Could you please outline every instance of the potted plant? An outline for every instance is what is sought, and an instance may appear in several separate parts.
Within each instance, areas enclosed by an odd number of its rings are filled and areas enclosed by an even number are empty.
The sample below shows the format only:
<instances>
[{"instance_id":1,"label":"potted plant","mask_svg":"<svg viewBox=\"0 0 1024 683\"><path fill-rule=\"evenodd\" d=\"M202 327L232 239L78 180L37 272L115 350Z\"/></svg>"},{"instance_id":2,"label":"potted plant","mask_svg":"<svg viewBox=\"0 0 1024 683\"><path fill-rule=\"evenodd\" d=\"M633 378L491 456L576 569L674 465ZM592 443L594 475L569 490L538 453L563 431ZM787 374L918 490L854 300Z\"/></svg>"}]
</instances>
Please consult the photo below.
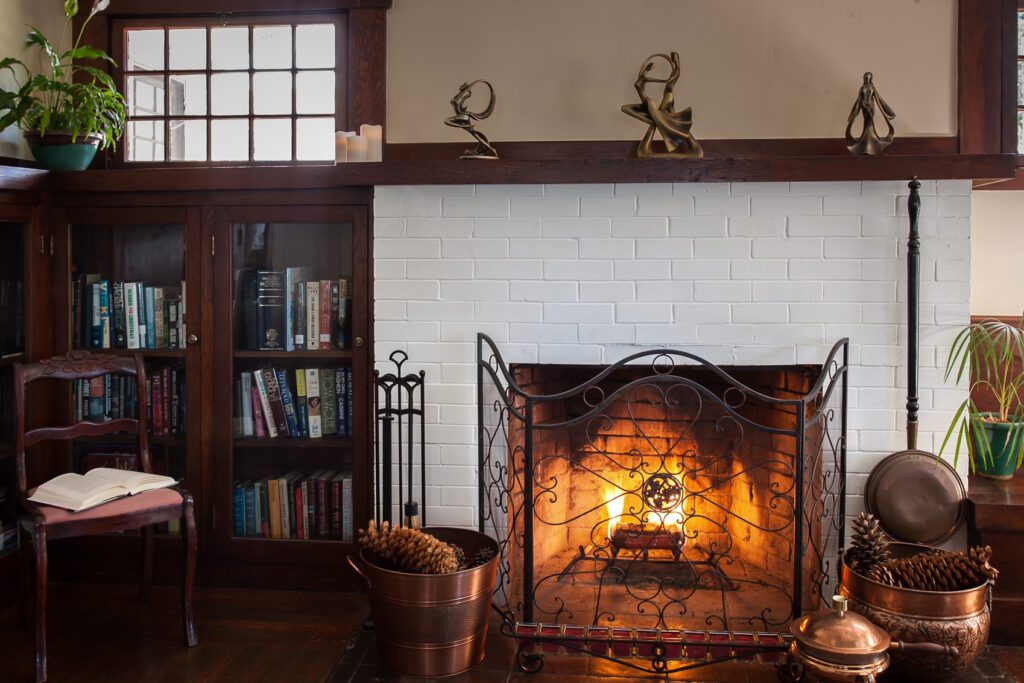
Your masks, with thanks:
<instances>
[{"instance_id":1,"label":"potted plant","mask_svg":"<svg viewBox=\"0 0 1024 683\"><path fill-rule=\"evenodd\" d=\"M26 38L26 46L37 48L40 58L40 73L34 73L19 59L12 57L0 59L0 70L7 69L14 75L15 86L10 90L0 87L0 131L14 124L22 129L33 154L43 167L53 170L83 170L89 166L98 148L108 148L122 137L125 125L125 101L112 78L101 69L77 62L81 60L102 60L115 63L104 51L81 44L82 35L91 19L108 6L110 0L96 0L81 27L73 47L63 52L37 29L31 29ZM62 43L74 17L79 13L79 0L64 0L65 23L57 46Z\"/></svg>"},{"instance_id":2,"label":"potted plant","mask_svg":"<svg viewBox=\"0 0 1024 683\"><path fill-rule=\"evenodd\" d=\"M969 371L971 378L968 397L958 408L947 431L940 453L956 435L955 463L963 443L967 449L973 471L982 476L999 479L1010 479L1024 460L1024 368L1024 317L1015 325L994 318L971 324L957 334L948 356L945 377L946 381L955 374L958 384ZM998 412L985 412L979 409L975 395L991 395L998 407Z\"/></svg>"}]
</instances>

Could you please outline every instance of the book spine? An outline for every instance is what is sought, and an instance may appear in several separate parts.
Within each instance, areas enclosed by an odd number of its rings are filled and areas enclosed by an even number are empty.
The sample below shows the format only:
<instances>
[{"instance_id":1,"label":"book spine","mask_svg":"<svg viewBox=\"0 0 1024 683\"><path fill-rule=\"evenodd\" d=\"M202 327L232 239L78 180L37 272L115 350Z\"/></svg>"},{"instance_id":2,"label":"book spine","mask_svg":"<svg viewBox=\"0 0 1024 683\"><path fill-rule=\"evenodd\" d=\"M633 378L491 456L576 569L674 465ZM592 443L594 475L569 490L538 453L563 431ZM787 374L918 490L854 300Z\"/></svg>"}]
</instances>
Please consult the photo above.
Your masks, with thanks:
<instances>
[{"instance_id":1,"label":"book spine","mask_svg":"<svg viewBox=\"0 0 1024 683\"><path fill-rule=\"evenodd\" d=\"M122 281L113 282L112 301L113 318L114 326L113 345L117 348L126 348L127 341L126 330L126 322L124 301L125 283Z\"/></svg>"},{"instance_id":2,"label":"book spine","mask_svg":"<svg viewBox=\"0 0 1024 683\"><path fill-rule=\"evenodd\" d=\"M113 407L112 403L113 387L113 377L108 374L103 376L104 386L104 408L103 417L104 421L110 421L113 417Z\"/></svg>"},{"instance_id":3,"label":"book spine","mask_svg":"<svg viewBox=\"0 0 1024 683\"><path fill-rule=\"evenodd\" d=\"M110 285L108 281L104 280L97 283L99 291L100 317L100 330L101 336L100 347L106 349L111 348Z\"/></svg>"},{"instance_id":4,"label":"book spine","mask_svg":"<svg viewBox=\"0 0 1024 683\"><path fill-rule=\"evenodd\" d=\"M315 538L315 525L310 522L314 518L312 512L314 508L314 492L311 486L310 480L307 476L301 482L300 486L303 503L303 525L307 540Z\"/></svg>"},{"instance_id":5,"label":"book spine","mask_svg":"<svg viewBox=\"0 0 1024 683\"><path fill-rule=\"evenodd\" d=\"M152 349L156 348L157 321L155 315L155 287L145 287L144 293L147 327L146 348Z\"/></svg>"},{"instance_id":6,"label":"book spine","mask_svg":"<svg viewBox=\"0 0 1024 683\"><path fill-rule=\"evenodd\" d=\"M267 479L268 506L270 533L270 537L274 539L281 539L281 517L280 496L279 479Z\"/></svg>"},{"instance_id":7,"label":"book spine","mask_svg":"<svg viewBox=\"0 0 1024 683\"><path fill-rule=\"evenodd\" d=\"M301 438L309 438L308 423L308 408L306 390L305 369L295 369L296 386L295 405L298 424Z\"/></svg>"},{"instance_id":8,"label":"book spine","mask_svg":"<svg viewBox=\"0 0 1024 683\"><path fill-rule=\"evenodd\" d=\"M259 528L256 520L255 487L252 482L246 482L244 486L245 504L245 529L247 537L259 537Z\"/></svg>"},{"instance_id":9,"label":"book spine","mask_svg":"<svg viewBox=\"0 0 1024 683\"><path fill-rule=\"evenodd\" d=\"M170 419L172 406L171 397L171 376L169 368L164 368L161 373L163 377L162 391L163 395L162 397L163 401L162 406L164 412L163 419L163 428L161 434L166 435L170 433Z\"/></svg>"},{"instance_id":10,"label":"book spine","mask_svg":"<svg viewBox=\"0 0 1024 683\"><path fill-rule=\"evenodd\" d=\"M294 348L298 350L306 350L306 344L306 286L306 282L298 282L295 287L296 311L296 324L294 344Z\"/></svg>"},{"instance_id":11,"label":"book spine","mask_svg":"<svg viewBox=\"0 0 1024 683\"><path fill-rule=\"evenodd\" d=\"M162 405L162 377L160 373L156 373L152 378L152 387L150 391L150 405L153 414L153 418L150 423L150 432L155 435L160 435L162 428L162 418L163 414Z\"/></svg>"},{"instance_id":12,"label":"book spine","mask_svg":"<svg viewBox=\"0 0 1024 683\"><path fill-rule=\"evenodd\" d=\"M318 369L321 400L321 428L324 436L335 436L337 432L337 406L335 388L334 369Z\"/></svg>"},{"instance_id":13,"label":"book spine","mask_svg":"<svg viewBox=\"0 0 1024 683\"><path fill-rule=\"evenodd\" d=\"M187 296L186 281L182 279L180 287L181 295L178 310L178 320L179 324L178 341L178 348L182 349L186 349L186 306Z\"/></svg>"},{"instance_id":14,"label":"book spine","mask_svg":"<svg viewBox=\"0 0 1024 683\"><path fill-rule=\"evenodd\" d=\"M271 526L270 506L268 494L268 483L269 479L265 478L260 481L260 501L261 523L261 536L264 538L271 538Z\"/></svg>"},{"instance_id":15,"label":"book spine","mask_svg":"<svg viewBox=\"0 0 1024 683\"><path fill-rule=\"evenodd\" d=\"M257 388L267 433L270 438L275 438L278 436L277 423L272 413L266 386L264 380L264 376L262 370L257 370L253 372L253 378Z\"/></svg>"},{"instance_id":16,"label":"book spine","mask_svg":"<svg viewBox=\"0 0 1024 683\"><path fill-rule=\"evenodd\" d=\"M339 349L347 348L348 340L347 324L348 318L348 310L350 303L348 283L348 279L342 278L338 280L339 293L338 297L337 320L335 330L335 346Z\"/></svg>"},{"instance_id":17,"label":"book spine","mask_svg":"<svg viewBox=\"0 0 1024 683\"><path fill-rule=\"evenodd\" d=\"M291 527L289 498L288 491L289 482L287 477L283 477L278 480L279 489L281 524L281 538L292 538Z\"/></svg>"},{"instance_id":18,"label":"book spine","mask_svg":"<svg viewBox=\"0 0 1024 683\"><path fill-rule=\"evenodd\" d=\"M287 378L287 371L283 370L276 370L276 377L280 392L288 431L290 436L295 437L301 436L296 410L296 406Z\"/></svg>"},{"instance_id":19,"label":"book spine","mask_svg":"<svg viewBox=\"0 0 1024 683\"><path fill-rule=\"evenodd\" d=\"M97 377L89 379L89 396L90 396L88 413L90 421L99 422L103 422L104 404L104 399L103 390L104 384L103 377Z\"/></svg>"},{"instance_id":20,"label":"book spine","mask_svg":"<svg viewBox=\"0 0 1024 683\"><path fill-rule=\"evenodd\" d=\"M171 407L170 420L170 433L174 435L181 434L181 419L180 409L182 404L179 389L183 374L178 367L172 367L170 371L171 383L171 388L170 403Z\"/></svg>"},{"instance_id":21,"label":"book spine","mask_svg":"<svg viewBox=\"0 0 1024 683\"><path fill-rule=\"evenodd\" d=\"M137 313L139 342L139 348L146 348L148 336L146 311L144 291L144 283L135 283L135 297L137 309Z\"/></svg>"},{"instance_id":22,"label":"book spine","mask_svg":"<svg viewBox=\"0 0 1024 683\"><path fill-rule=\"evenodd\" d=\"M282 436L290 436L289 428L281 395L281 391L275 371L271 368L265 368L262 370L263 380L271 412L270 414L275 424L277 433Z\"/></svg>"},{"instance_id":23,"label":"book spine","mask_svg":"<svg viewBox=\"0 0 1024 683\"><path fill-rule=\"evenodd\" d=\"M319 350L319 344L320 325L319 320L320 302L319 281L311 281L306 283L306 289L307 305L306 309L307 325L306 336L307 350Z\"/></svg>"},{"instance_id":24,"label":"book spine","mask_svg":"<svg viewBox=\"0 0 1024 683\"><path fill-rule=\"evenodd\" d=\"M303 495L304 488L303 481L301 480L295 482L293 493L294 515L296 534L296 538L303 539L307 539L305 524L305 507Z\"/></svg>"},{"instance_id":25,"label":"book spine","mask_svg":"<svg viewBox=\"0 0 1024 683\"><path fill-rule=\"evenodd\" d=\"M354 541L352 488L353 482L351 472L346 472L342 480L342 541L350 542Z\"/></svg>"},{"instance_id":26,"label":"book spine","mask_svg":"<svg viewBox=\"0 0 1024 683\"><path fill-rule=\"evenodd\" d=\"M345 374L345 369L340 367L335 369L335 397L337 409L337 436L348 436L347 429L346 385Z\"/></svg>"},{"instance_id":27,"label":"book spine","mask_svg":"<svg viewBox=\"0 0 1024 683\"><path fill-rule=\"evenodd\" d=\"M346 385L347 431L346 436L352 436L352 429L354 422L353 378L353 369L350 367L345 369L346 381Z\"/></svg>"},{"instance_id":28,"label":"book spine","mask_svg":"<svg viewBox=\"0 0 1024 683\"><path fill-rule=\"evenodd\" d=\"M263 412L261 395L257 386L251 386L251 403L253 426L253 435L258 438L265 438L267 435L265 418Z\"/></svg>"},{"instance_id":29,"label":"book spine","mask_svg":"<svg viewBox=\"0 0 1024 683\"><path fill-rule=\"evenodd\" d=\"M176 300L169 300L167 304L168 332L168 348L174 349L179 348L178 328L179 310L180 302Z\"/></svg>"},{"instance_id":30,"label":"book spine","mask_svg":"<svg viewBox=\"0 0 1024 683\"><path fill-rule=\"evenodd\" d=\"M252 392L252 377L250 373L243 372L240 376L241 421L241 436L254 436Z\"/></svg>"},{"instance_id":31,"label":"book spine","mask_svg":"<svg viewBox=\"0 0 1024 683\"><path fill-rule=\"evenodd\" d=\"M242 424L242 409L243 397L240 378L233 380L234 403L233 408L233 419L232 423L234 436L239 437L244 435Z\"/></svg>"},{"instance_id":32,"label":"book spine","mask_svg":"<svg viewBox=\"0 0 1024 683\"><path fill-rule=\"evenodd\" d=\"M233 492L233 533L235 537L245 537L245 506L244 485L239 482L235 482Z\"/></svg>"},{"instance_id":33,"label":"book spine","mask_svg":"<svg viewBox=\"0 0 1024 683\"><path fill-rule=\"evenodd\" d=\"M153 348L162 349L166 347L164 312L164 296L162 287L152 287L153 295L153 301L152 306L154 317L154 323L155 329L153 338L154 342Z\"/></svg>"},{"instance_id":34,"label":"book spine","mask_svg":"<svg viewBox=\"0 0 1024 683\"><path fill-rule=\"evenodd\" d=\"M317 479L317 528L318 538L329 538L329 512L328 487L327 474Z\"/></svg>"},{"instance_id":35,"label":"book spine","mask_svg":"<svg viewBox=\"0 0 1024 683\"><path fill-rule=\"evenodd\" d=\"M257 275L256 306L257 336L260 350L275 351L280 351L284 349L284 339L286 332L284 313L284 294L283 273L279 271L258 271Z\"/></svg>"},{"instance_id":36,"label":"book spine","mask_svg":"<svg viewBox=\"0 0 1024 683\"><path fill-rule=\"evenodd\" d=\"M332 285L330 280L322 280L319 284L319 296L320 300L319 321L319 342L318 346L319 350L328 350L331 348L332 336L332 317L331 313L332 309L331 303Z\"/></svg>"},{"instance_id":37,"label":"book spine","mask_svg":"<svg viewBox=\"0 0 1024 683\"><path fill-rule=\"evenodd\" d=\"M321 407L321 401L319 383L319 371L316 369L306 369L306 384L309 428L309 438L318 438L322 437Z\"/></svg>"},{"instance_id":38,"label":"book spine","mask_svg":"<svg viewBox=\"0 0 1024 683\"><path fill-rule=\"evenodd\" d=\"M330 486L330 537L334 539L340 539L342 536L342 490L341 481L335 478L329 482Z\"/></svg>"},{"instance_id":39,"label":"book spine","mask_svg":"<svg viewBox=\"0 0 1024 683\"><path fill-rule=\"evenodd\" d=\"M130 349L139 349L138 305L137 296L135 283L125 283L124 288L125 313L126 325L126 346Z\"/></svg>"},{"instance_id":40,"label":"book spine","mask_svg":"<svg viewBox=\"0 0 1024 683\"><path fill-rule=\"evenodd\" d=\"M337 337L339 324L342 319L341 315L340 280L330 280L331 288L331 325L329 331L330 338L328 342L328 348L342 348L337 346Z\"/></svg>"}]
</instances>

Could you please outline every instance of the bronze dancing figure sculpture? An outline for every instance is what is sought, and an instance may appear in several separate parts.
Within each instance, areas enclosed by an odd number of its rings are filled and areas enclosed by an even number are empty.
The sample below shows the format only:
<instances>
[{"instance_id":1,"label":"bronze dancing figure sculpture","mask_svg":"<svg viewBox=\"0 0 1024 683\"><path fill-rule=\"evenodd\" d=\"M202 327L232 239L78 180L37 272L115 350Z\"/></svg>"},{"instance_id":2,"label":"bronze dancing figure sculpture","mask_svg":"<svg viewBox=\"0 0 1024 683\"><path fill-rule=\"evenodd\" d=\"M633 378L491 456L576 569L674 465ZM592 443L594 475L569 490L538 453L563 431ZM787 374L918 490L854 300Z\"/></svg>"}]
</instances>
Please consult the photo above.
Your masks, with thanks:
<instances>
[{"instance_id":1,"label":"bronze dancing figure sculpture","mask_svg":"<svg viewBox=\"0 0 1024 683\"><path fill-rule=\"evenodd\" d=\"M637 158L703 158L703 150L690 131L692 124L692 111L689 107L681 111L675 111L674 89L680 75L680 58L678 52L672 52L670 56L662 53L652 55L644 61L634 86L640 98L640 103L623 105L622 112L647 124L648 128L637 149ZM665 78L655 77L649 73L656 67L658 58L665 60L671 67L671 73ZM646 94L647 83L665 84L660 102ZM655 133L660 133L664 141L666 152L654 151L652 145Z\"/></svg>"},{"instance_id":2,"label":"bronze dancing figure sculpture","mask_svg":"<svg viewBox=\"0 0 1024 683\"><path fill-rule=\"evenodd\" d=\"M894 128L891 122L895 117L895 113L880 96L875 87L872 73L866 72L857 98L849 115L845 136L848 148L853 154L864 155L880 155L891 143L894 137ZM888 129L884 137L880 137L875 119L876 105ZM858 114L863 116L863 125L859 138L853 138L852 129Z\"/></svg>"},{"instance_id":3,"label":"bronze dancing figure sculpture","mask_svg":"<svg viewBox=\"0 0 1024 683\"><path fill-rule=\"evenodd\" d=\"M460 159L498 159L498 154L485 135L476 129L475 123L488 118L493 112L496 101L495 93L491 84L485 80L477 80L470 83L463 83L460 87L458 92L450 101L456 115L445 119L445 124L452 127L463 129L477 141L476 147L467 149ZM468 103L472 96L472 88L479 84L485 85L489 91L489 103L483 111L475 112L469 110Z\"/></svg>"}]
</instances>

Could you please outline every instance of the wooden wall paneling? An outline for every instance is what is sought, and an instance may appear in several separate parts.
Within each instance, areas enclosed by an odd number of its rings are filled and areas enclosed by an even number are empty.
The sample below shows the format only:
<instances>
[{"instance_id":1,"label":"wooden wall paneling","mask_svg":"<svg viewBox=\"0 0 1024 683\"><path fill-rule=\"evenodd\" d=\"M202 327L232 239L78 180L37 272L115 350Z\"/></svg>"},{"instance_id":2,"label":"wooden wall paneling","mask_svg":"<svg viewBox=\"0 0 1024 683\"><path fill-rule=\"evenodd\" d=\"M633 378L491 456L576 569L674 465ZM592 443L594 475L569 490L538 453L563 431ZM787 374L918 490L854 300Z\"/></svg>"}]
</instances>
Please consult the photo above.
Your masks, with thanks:
<instances>
[{"instance_id":1,"label":"wooden wall paneling","mask_svg":"<svg viewBox=\"0 0 1024 683\"><path fill-rule=\"evenodd\" d=\"M1020 0L1002 0L1001 15L1001 88L1002 94L1001 123L1002 152L1016 154L1018 147L1017 133L1018 73L1018 8Z\"/></svg>"},{"instance_id":2,"label":"wooden wall paneling","mask_svg":"<svg viewBox=\"0 0 1024 683\"><path fill-rule=\"evenodd\" d=\"M357 130L360 123L384 125L386 118L386 62L387 12L385 8L375 9L354 9L348 12L348 83L347 130Z\"/></svg>"},{"instance_id":3,"label":"wooden wall paneling","mask_svg":"<svg viewBox=\"0 0 1024 683\"><path fill-rule=\"evenodd\" d=\"M1003 111L1003 79L1002 50L1004 0L960 0L958 12L958 125L961 154L998 153L1002 151Z\"/></svg>"}]
</instances>

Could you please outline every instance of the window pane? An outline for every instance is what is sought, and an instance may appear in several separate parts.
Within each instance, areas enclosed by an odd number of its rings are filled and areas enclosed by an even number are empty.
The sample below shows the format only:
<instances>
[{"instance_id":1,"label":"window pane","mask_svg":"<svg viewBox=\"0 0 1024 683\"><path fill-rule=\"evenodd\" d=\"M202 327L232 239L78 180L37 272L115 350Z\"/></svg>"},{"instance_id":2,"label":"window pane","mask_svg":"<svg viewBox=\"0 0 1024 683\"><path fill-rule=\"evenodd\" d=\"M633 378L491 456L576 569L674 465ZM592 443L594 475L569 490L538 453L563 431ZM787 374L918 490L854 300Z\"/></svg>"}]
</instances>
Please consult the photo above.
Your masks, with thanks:
<instances>
[{"instance_id":1,"label":"window pane","mask_svg":"<svg viewBox=\"0 0 1024 683\"><path fill-rule=\"evenodd\" d=\"M1018 12L1018 55L1024 55L1024 12Z\"/></svg>"},{"instance_id":2,"label":"window pane","mask_svg":"<svg viewBox=\"0 0 1024 683\"><path fill-rule=\"evenodd\" d=\"M1018 61L1017 66L1017 80L1018 106L1024 106L1024 62Z\"/></svg>"},{"instance_id":3,"label":"window pane","mask_svg":"<svg viewBox=\"0 0 1024 683\"><path fill-rule=\"evenodd\" d=\"M170 142L169 153L171 161L207 161L207 122L204 120L172 121L170 123Z\"/></svg>"},{"instance_id":4,"label":"window pane","mask_svg":"<svg viewBox=\"0 0 1024 683\"><path fill-rule=\"evenodd\" d=\"M1018 152L1018 154L1024 154L1024 112L1018 112L1017 117Z\"/></svg>"},{"instance_id":5,"label":"window pane","mask_svg":"<svg viewBox=\"0 0 1024 683\"><path fill-rule=\"evenodd\" d=\"M253 108L255 114L290 114L292 110L292 76L290 72L261 72L253 75Z\"/></svg>"},{"instance_id":6,"label":"window pane","mask_svg":"<svg viewBox=\"0 0 1024 683\"><path fill-rule=\"evenodd\" d=\"M129 116L144 116L163 115L165 107L164 76L128 76L127 81L127 99Z\"/></svg>"},{"instance_id":7,"label":"window pane","mask_svg":"<svg viewBox=\"0 0 1024 683\"><path fill-rule=\"evenodd\" d=\"M162 70L164 66L164 30L134 30L127 32L127 51L126 70L133 71Z\"/></svg>"},{"instance_id":8,"label":"window pane","mask_svg":"<svg viewBox=\"0 0 1024 683\"><path fill-rule=\"evenodd\" d=\"M297 145L296 155L298 160L331 160L335 158L334 136L335 120L331 118L299 118L297 122L297 135L296 139Z\"/></svg>"},{"instance_id":9,"label":"window pane","mask_svg":"<svg viewBox=\"0 0 1024 683\"><path fill-rule=\"evenodd\" d=\"M214 119L211 123L212 161L249 161L249 123L247 119L230 119L218 120Z\"/></svg>"},{"instance_id":10,"label":"window pane","mask_svg":"<svg viewBox=\"0 0 1024 683\"><path fill-rule=\"evenodd\" d=\"M211 115L236 115L249 113L249 73L226 73L211 75Z\"/></svg>"},{"instance_id":11,"label":"window pane","mask_svg":"<svg viewBox=\"0 0 1024 683\"><path fill-rule=\"evenodd\" d=\"M254 27L253 32L253 69L287 69L292 67L292 28L288 26L280 26L278 27Z\"/></svg>"},{"instance_id":12,"label":"window pane","mask_svg":"<svg viewBox=\"0 0 1024 683\"><path fill-rule=\"evenodd\" d=\"M301 25L296 27L296 68L333 68L335 64L335 28L333 24L325 24L323 25Z\"/></svg>"},{"instance_id":13,"label":"window pane","mask_svg":"<svg viewBox=\"0 0 1024 683\"><path fill-rule=\"evenodd\" d=\"M168 33L169 51L169 68L184 70L202 70L206 68L206 29L170 29Z\"/></svg>"},{"instance_id":14,"label":"window pane","mask_svg":"<svg viewBox=\"0 0 1024 683\"><path fill-rule=\"evenodd\" d=\"M249 69L249 29L245 27L234 27L232 28L216 28L211 30L211 65L214 70Z\"/></svg>"},{"instance_id":15,"label":"window pane","mask_svg":"<svg viewBox=\"0 0 1024 683\"><path fill-rule=\"evenodd\" d=\"M291 160L292 156L291 144L292 132L292 123L290 119L257 119L254 123L254 160Z\"/></svg>"},{"instance_id":16,"label":"window pane","mask_svg":"<svg viewBox=\"0 0 1024 683\"><path fill-rule=\"evenodd\" d=\"M126 148L127 157L129 161L164 161L164 146L165 134L164 121L160 121L137 121L128 123L126 134L127 141Z\"/></svg>"},{"instance_id":17,"label":"window pane","mask_svg":"<svg viewBox=\"0 0 1024 683\"><path fill-rule=\"evenodd\" d=\"M206 114L207 80L205 75L171 75L169 79L170 87L170 115L176 115L201 116Z\"/></svg>"},{"instance_id":18,"label":"window pane","mask_svg":"<svg viewBox=\"0 0 1024 683\"><path fill-rule=\"evenodd\" d=\"M335 74L331 71L315 71L313 72L299 72L296 76L296 108L298 114L335 114Z\"/></svg>"}]
</instances>

